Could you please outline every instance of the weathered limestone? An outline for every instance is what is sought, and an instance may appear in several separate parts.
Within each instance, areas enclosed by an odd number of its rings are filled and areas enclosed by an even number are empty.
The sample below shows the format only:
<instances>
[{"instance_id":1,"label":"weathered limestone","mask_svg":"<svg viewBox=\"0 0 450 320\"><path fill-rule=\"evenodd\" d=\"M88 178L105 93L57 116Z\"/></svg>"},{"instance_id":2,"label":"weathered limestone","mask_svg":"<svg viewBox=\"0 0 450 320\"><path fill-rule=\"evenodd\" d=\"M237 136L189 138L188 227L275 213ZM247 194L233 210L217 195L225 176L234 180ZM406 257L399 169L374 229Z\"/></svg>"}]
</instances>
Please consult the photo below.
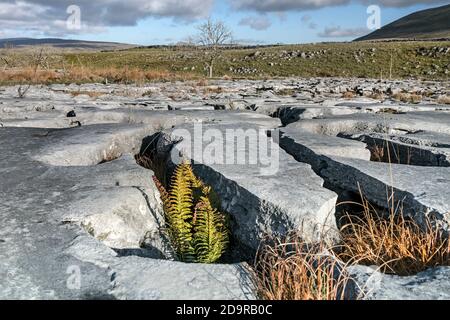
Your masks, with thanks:
<instances>
[{"instance_id":1,"label":"weathered limestone","mask_svg":"<svg viewBox=\"0 0 450 320\"><path fill-rule=\"evenodd\" d=\"M404 135L390 135L373 133L363 134L357 134L348 136L348 138L358 140L364 142L370 148L375 151L382 149L382 154L375 154L374 158L379 161L389 162L419 166L439 166L446 167L450 166L450 135L421 131Z\"/></svg>"},{"instance_id":2,"label":"weathered limestone","mask_svg":"<svg viewBox=\"0 0 450 320\"><path fill-rule=\"evenodd\" d=\"M85 236L79 236L65 252L82 261L103 268L109 268L112 275L111 284L108 294L117 299L136 300L230 300L239 300L256 299L247 264L213 265L188 264L177 262L151 259L134 256L120 257L112 250Z\"/></svg>"},{"instance_id":3,"label":"weathered limestone","mask_svg":"<svg viewBox=\"0 0 450 320\"><path fill-rule=\"evenodd\" d=\"M225 144L227 148L232 147L235 151L232 156L229 149L225 150L222 143L218 144L218 152L211 150L212 143L204 141L203 146L198 147L198 143L194 142L195 130L191 126L179 127L171 133L173 141L178 141L181 136L184 140L176 146L176 152L186 154L187 150L195 150L187 157L194 160L194 171L219 194L224 209L232 215L232 226L233 234L241 246L248 247L250 252L255 252L263 238L267 235L282 236L293 230L301 230L304 237L310 241L325 236L334 238L336 230L334 211L337 195L323 187L323 180L315 174L309 165L297 162L268 137L265 131L259 131L260 127L252 125L245 125L244 132L238 131L243 128L239 125L232 126L209 125L202 128L205 133L212 128L216 134L225 138ZM238 139L226 139L226 130L234 130ZM256 143L246 143L245 136L251 137L253 132ZM239 154L244 156L245 163L238 164ZM222 154L217 161L218 153Z\"/></svg>"},{"instance_id":4,"label":"weathered limestone","mask_svg":"<svg viewBox=\"0 0 450 320\"><path fill-rule=\"evenodd\" d=\"M281 146L299 161L311 164L314 170L330 185L340 189L359 193L360 189L369 200L382 207L388 207L390 193L394 191L395 199L403 204L403 212L407 215L412 216L418 223L423 223L426 215L437 221L444 229L448 230L450 219L450 202L443 191L450 183L450 168L438 167L422 167L371 162L357 156L358 152L362 152L363 144L353 141L348 142L342 139L343 145L352 144L354 153L350 147L349 151L330 151L330 146L334 145L339 146L336 142L339 138L316 134L305 135L304 129L299 128L295 125L291 125L282 130Z\"/></svg>"},{"instance_id":5,"label":"weathered limestone","mask_svg":"<svg viewBox=\"0 0 450 320\"><path fill-rule=\"evenodd\" d=\"M213 129L222 136L229 129L240 130L234 151L244 154L244 163L214 163L214 135L206 137L202 148L192 153L196 173L220 195L224 209L230 213L233 238L233 251L227 261L239 261L253 255L264 235L282 235L300 229L307 240L315 240L325 234L333 239L337 238L334 211L338 195L331 190L358 193L360 184L368 199L380 206L385 206L392 186L397 200L402 200L405 212L421 222L426 215L433 217L442 228L448 228L450 209L447 193L449 185L450 106L437 104L437 97L450 94L446 83L409 81L389 82L355 79L286 79L262 81L211 81L206 84L192 82L154 83L137 87L99 84L36 86L30 88L25 98L18 98L17 87L0 87L0 299L256 299L246 263L211 265L186 264L173 261L173 251L164 232L164 220L160 196L152 180L153 172L137 166L133 156L142 148L143 139L163 130L174 136L191 135L195 124L202 123L205 130ZM366 299L449 299L448 268L436 268L412 277L398 277L378 274L360 266L354 266L349 269L360 286L365 286ZM369 162L375 155L371 147L387 139L400 153L399 164ZM389 97L394 92L424 92L422 103L413 105L395 101ZM271 150L267 130L277 141L277 132L272 130L282 126L283 137ZM246 130L255 130L258 143L245 146ZM358 97L346 100L342 95L349 91L357 93ZM369 98L372 93L385 95L386 100ZM226 149L221 155L231 156ZM256 154L256 163L249 161Z\"/></svg>"},{"instance_id":6,"label":"weathered limestone","mask_svg":"<svg viewBox=\"0 0 450 320\"><path fill-rule=\"evenodd\" d=\"M404 133L414 133L420 131L426 131L435 132L443 134L450 134L450 113L444 112L412 112L405 114L368 114L358 113L342 116L336 116L329 118L306 120L295 123L295 127L303 129L310 132L315 133L332 136L336 136L341 133L354 134L369 132L395 134Z\"/></svg>"},{"instance_id":7,"label":"weathered limestone","mask_svg":"<svg viewBox=\"0 0 450 320\"><path fill-rule=\"evenodd\" d=\"M253 290L247 288L248 274L242 264L217 266L187 265L171 261L155 260L167 257L169 246L161 232L163 228L161 205L158 194L151 178L152 172L139 167L131 155L123 155L120 159L94 166L54 166L34 159L52 140L46 140L47 129L17 128L0 128L0 164L1 171L0 192L2 199L0 210L0 261L0 298L5 299L243 299L254 298ZM71 281L71 276L80 274L81 283ZM145 247L139 246L144 241Z\"/></svg>"},{"instance_id":8,"label":"weathered limestone","mask_svg":"<svg viewBox=\"0 0 450 320\"><path fill-rule=\"evenodd\" d=\"M402 277L393 275L388 275L380 273L375 268L360 266L353 266L349 268L350 276L357 284L354 294L361 299L368 300L450 300L450 267L445 267L433 268L413 276Z\"/></svg>"}]
</instances>

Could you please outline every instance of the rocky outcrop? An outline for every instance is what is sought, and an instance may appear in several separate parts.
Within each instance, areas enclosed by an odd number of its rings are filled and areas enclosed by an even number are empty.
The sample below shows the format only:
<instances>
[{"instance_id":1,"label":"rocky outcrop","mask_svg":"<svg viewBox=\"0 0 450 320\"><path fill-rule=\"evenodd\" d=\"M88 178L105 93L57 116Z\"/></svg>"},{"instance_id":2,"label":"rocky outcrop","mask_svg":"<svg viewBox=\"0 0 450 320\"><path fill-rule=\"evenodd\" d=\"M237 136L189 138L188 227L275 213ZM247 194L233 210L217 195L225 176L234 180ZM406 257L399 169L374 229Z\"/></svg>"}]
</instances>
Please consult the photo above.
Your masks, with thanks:
<instances>
[{"instance_id":1,"label":"rocky outcrop","mask_svg":"<svg viewBox=\"0 0 450 320\"><path fill-rule=\"evenodd\" d=\"M223 138L224 145L221 141L213 151L205 140L202 147L195 140L195 128L187 127L179 127L170 133L172 141L184 140L175 146L173 153L186 155L189 150L187 157L193 160L195 173L214 189L221 198L223 209L231 215L233 235L242 250L255 254L261 242L266 236L284 236L293 231L301 231L305 239L312 241L325 237L337 239L334 211L338 195L323 187L323 180L315 174L309 165L298 162L279 148L278 144L268 137L266 131L257 126L248 124L244 125L207 125L202 128L203 132L213 131L215 140ZM232 132L233 139L227 139ZM253 138L255 142L247 142ZM274 135L279 133L275 130Z\"/></svg>"},{"instance_id":2,"label":"rocky outcrop","mask_svg":"<svg viewBox=\"0 0 450 320\"><path fill-rule=\"evenodd\" d=\"M348 79L288 79L261 81L213 81L205 85L194 83L155 83L139 87L97 84L32 87L22 99L17 99L17 86L0 89L0 262L0 299L257 299L245 258L253 256L264 235L282 236L293 230L301 230L306 240L314 241L325 236L334 240L338 238L334 213L337 200L342 193L358 193L360 185L368 199L380 207L386 206L386 196L393 188L397 199L402 201L405 212L419 221L428 215L444 228L448 228L450 207L446 194L450 182L449 161L450 107L437 103L437 97L450 94L445 84L434 82L423 83L415 81L386 82ZM231 216L232 252L221 265L186 264L174 261L174 254L166 235L160 195L152 180L153 172L137 165L133 155L146 150L146 138L162 131L173 138L195 136L195 129L200 123L207 134L202 136L204 145L190 153L195 172L219 194L224 208ZM370 299L448 298L447 268L436 268L412 277L403 278L380 274L355 265L350 269L360 287L367 287L363 297ZM400 151L397 163L375 162L375 145L389 141L391 150ZM397 93L423 94L421 104L399 103L389 97ZM306 52L285 53L286 59L307 59ZM233 152L229 152L226 138L227 130L234 134ZM178 143L174 154L185 153L186 145ZM357 95L354 99L342 98L347 91ZM247 143L253 133L257 143ZM387 96L382 99L371 95L375 93ZM374 274L379 284L370 281Z\"/></svg>"},{"instance_id":3,"label":"rocky outcrop","mask_svg":"<svg viewBox=\"0 0 450 320\"><path fill-rule=\"evenodd\" d=\"M450 271L450 267L445 267L433 268L413 276L399 277L401 276L382 274L376 268L360 266L351 266L348 271L355 284L353 294L360 299L369 300L450 300L450 283L449 279Z\"/></svg>"},{"instance_id":4,"label":"rocky outcrop","mask_svg":"<svg viewBox=\"0 0 450 320\"><path fill-rule=\"evenodd\" d=\"M389 197L393 192L396 202L401 203L404 215L413 217L419 224L424 224L425 217L429 217L448 231L450 219L450 203L444 195L443 191L450 182L450 172L447 167L429 167L377 162L370 161L371 155L365 144L337 137L337 135L356 134L360 132L398 132L410 130L414 131L420 126L431 128L441 132L446 132L447 128L444 124L446 115L432 115L425 113L421 119L415 122L408 122L409 119L393 118L384 121L380 117L370 116L365 119L360 115L347 116L339 121L335 119L325 119L304 121L290 125L282 130L281 146L299 161L311 164L314 170L326 181L327 185L338 190L346 190L358 194L362 192L367 199L380 207L390 208ZM418 113L413 116L419 119Z\"/></svg>"}]
</instances>

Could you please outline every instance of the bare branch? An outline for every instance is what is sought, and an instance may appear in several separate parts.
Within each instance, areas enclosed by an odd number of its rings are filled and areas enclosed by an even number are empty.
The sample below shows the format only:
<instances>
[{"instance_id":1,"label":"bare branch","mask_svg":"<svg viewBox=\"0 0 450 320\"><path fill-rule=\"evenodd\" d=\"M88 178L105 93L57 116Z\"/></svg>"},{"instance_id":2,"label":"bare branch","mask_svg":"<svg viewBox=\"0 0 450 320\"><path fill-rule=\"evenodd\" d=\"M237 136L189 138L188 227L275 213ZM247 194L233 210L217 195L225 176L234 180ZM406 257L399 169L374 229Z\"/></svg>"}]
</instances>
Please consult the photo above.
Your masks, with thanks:
<instances>
[{"instance_id":1,"label":"bare branch","mask_svg":"<svg viewBox=\"0 0 450 320\"><path fill-rule=\"evenodd\" d=\"M209 54L210 58L210 62L207 65L209 72L209 77L212 78L213 76L213 68L215 60L219 54L219 49L226 44L230 44L233 38L232 33L225 24L225 23L219 20L215 21L210 18L205 22L197 27L199 32L198 37L198 43L203 46L210 50Z\"/></svg>"},{"instance_id":2,"label":"bare branch","mask_svg":"<svg viewBox=\"0 0 450 320\"><path fill-rule=\"evenodd\" d=\"M228 28L222 21L218 20L219 21L213 21L210 17L206 22L198 26L199 34L198 38L200 44L207 47L211 47L215 49L226 44L230 42L232 38L232 32Z\"/></svg>"}]
</instances>

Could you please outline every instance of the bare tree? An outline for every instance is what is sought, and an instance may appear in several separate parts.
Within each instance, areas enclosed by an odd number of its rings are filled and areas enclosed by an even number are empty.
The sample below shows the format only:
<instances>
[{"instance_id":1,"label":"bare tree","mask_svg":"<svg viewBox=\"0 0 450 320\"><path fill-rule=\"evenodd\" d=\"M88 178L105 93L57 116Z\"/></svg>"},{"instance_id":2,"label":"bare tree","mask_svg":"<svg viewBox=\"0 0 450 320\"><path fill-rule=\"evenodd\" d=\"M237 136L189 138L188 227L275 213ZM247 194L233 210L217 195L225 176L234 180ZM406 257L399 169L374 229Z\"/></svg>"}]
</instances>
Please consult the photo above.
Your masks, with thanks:
<instances>
[{"instance_id":1,"label":"bare tree","mask_svg":"<svg viewBox=\"0 0 450 320\"><path fill-rule=\"evenodd\" d=\"M38 79L37 74L38 76L39 67L45 65L46 61L47 63L47 58L44 53L44 48L42 48L38 51L32 53L31 61L32 69L32 74L28 84L22 84L19 86L17 90L18 94L18 98L24 99L31 87L32 83L37 83Z\"/></svg>"},{"instance_id":2,"label":"bare tree","mask_svg":"<svg viewBox=\"0 0 450 320\"><path fill-rule=\"evenodd\" d=\"M232 33L230 29L225 25L225 23L219 20L215 21L209 18L206 22L198 26L199 34L198 38L198 42L209 50L210 59L208 65L209 73L209 77L212 78L213 74L214 63L216 59L220 53L220 49L226 44L231 43L232 39Z\"/></svg>"}]
</instances>

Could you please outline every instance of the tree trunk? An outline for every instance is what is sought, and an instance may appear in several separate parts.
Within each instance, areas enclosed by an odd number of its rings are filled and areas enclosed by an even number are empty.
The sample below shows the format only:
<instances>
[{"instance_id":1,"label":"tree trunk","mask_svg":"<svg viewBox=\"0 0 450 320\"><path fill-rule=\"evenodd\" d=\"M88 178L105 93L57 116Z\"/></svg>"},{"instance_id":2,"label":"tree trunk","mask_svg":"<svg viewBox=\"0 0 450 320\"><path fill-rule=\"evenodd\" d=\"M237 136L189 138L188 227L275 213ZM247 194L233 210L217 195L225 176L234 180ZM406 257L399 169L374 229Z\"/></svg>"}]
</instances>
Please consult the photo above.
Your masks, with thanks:
<instances>
[{"instance_id":1,"label":"tree trunk","mask_svg":"<svg viewBox=\"0 0 450 320\"><path fill-rule=\"evenodd\" d=\"M209 66L209 78L213 78L213 62L212 60Z\"/></svg>"}]
</instances>

